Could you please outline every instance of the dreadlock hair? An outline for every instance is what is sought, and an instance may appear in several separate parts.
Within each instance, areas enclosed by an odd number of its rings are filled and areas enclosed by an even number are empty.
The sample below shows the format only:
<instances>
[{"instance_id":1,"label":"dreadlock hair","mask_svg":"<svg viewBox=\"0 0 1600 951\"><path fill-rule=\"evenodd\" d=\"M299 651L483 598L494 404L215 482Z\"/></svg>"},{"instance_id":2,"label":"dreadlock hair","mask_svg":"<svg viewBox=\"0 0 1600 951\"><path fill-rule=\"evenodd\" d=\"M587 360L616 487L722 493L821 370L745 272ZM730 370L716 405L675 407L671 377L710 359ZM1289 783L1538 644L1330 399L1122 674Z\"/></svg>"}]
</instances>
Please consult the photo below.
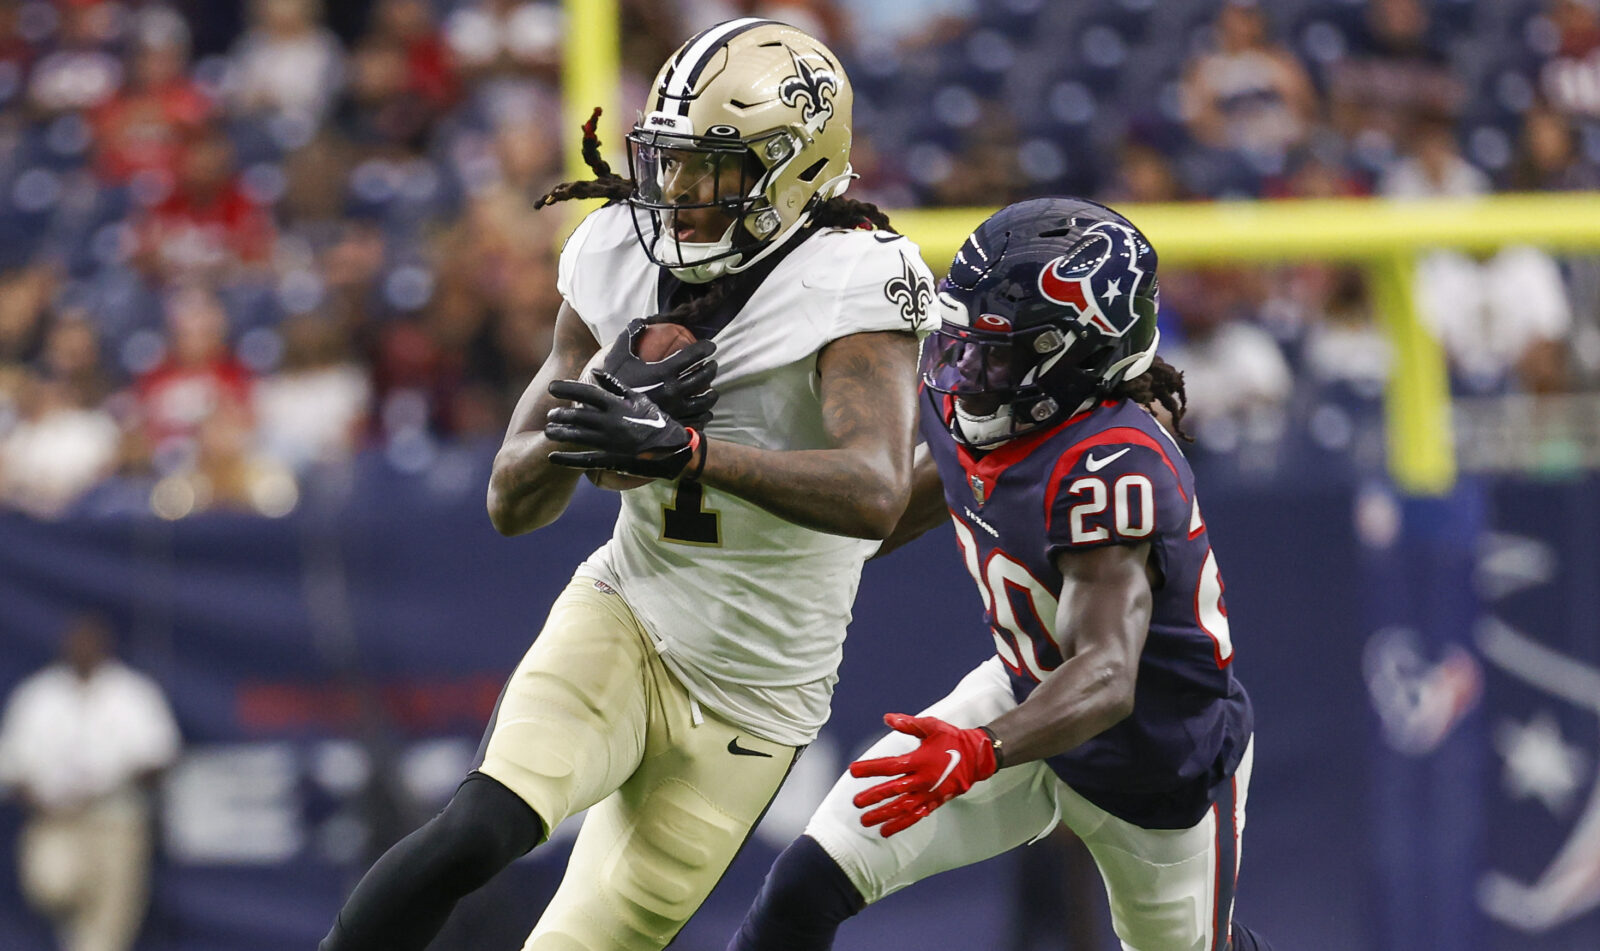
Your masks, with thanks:
<instances>
[{"instance_id":1,"label":"dreadlock hair","mask_svg":"<svg viewBox=\"0 0 1600 951\"><path fill-rule=\"evenodd\" d=\"M570 199L604 198L610 204L626 200L633 192L636 184L632 179L616 174L601 155L596 128L602 109L595 107L588 121L583 125L582 155L586 164L595 174L595 179L560 183L534 203L535 210ZM895 233L888 216L872 203L838 196L824 201L814 207L809 224L816 227L835 228L869 228ZM696 317L717 307L738 284L739 275L735 274L709 283L704 293L696 295L671 310L648 318L650 322L688 323Z\"/></svg>"},{"instance_id":2,"label":"dreadlock hair","mask_svg":"<svg viewBox=\"0 0 1600 951\"><path fill-rule=\"evenodd\" d=\"M597 122L602 113L601 107L595 107L590 118L582 127L582 156L586 164L595 174L595 179L567 182L557 185L535 202L534 209L541 209L555 203L572 199L605 198L608 204L624 200L632 193L634 182L615 173L600 154L600 142L596 133Z\"/></svg>"},{"instance_id":3,"label":"dreadlock hair","mask_svg":"<svg viewBox=\"0 0 1600 951\"><path fill-rule=\"evenodd\" d=\"M1182 372L1173 367L1157 355L1148 369L1138 376L1121 382L1112 391L1112 396L1131 400L1149 408L1156 402L1170 414L1174 433L1188 443L1195 441L1182 428L1182 419L1186 412L1187 400Z\"/></svg>"},{"instance_id":4,"label":"dreadlock hair","mask_svg":"<svg viewBox=\"0 0 1600 951\"><path fill-rule=\"evenodd\" d=\"M873 203L837 196L819 204L811 214L810 222L820 227L853 229L871 225L874 230L898 233L892 226L888 215Z\"/></svg>"}]
</instances>

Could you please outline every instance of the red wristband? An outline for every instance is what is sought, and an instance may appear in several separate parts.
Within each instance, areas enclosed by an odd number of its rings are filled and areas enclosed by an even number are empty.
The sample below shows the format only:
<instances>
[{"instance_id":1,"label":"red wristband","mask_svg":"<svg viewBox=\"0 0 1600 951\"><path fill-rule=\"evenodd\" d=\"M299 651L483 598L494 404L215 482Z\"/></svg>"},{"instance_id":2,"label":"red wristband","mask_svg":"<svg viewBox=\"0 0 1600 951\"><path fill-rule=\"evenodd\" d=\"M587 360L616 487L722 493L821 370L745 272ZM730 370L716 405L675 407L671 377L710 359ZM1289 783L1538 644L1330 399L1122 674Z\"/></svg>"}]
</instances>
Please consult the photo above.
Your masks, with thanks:
<instances>
[{"instance_id":1,"label":"red wristband","mask_svg":"<svg viewBox=\"0 0 1600 951\"><path fill-rule=\"evenodd\" d=\"M695 427L685 427L690 439L689 448L692 453L697 455L693 468L693 472L683 474L680 479L697 480L702 473L706 463L708 439L703 436Z\"/></svg>"}]
</instances>

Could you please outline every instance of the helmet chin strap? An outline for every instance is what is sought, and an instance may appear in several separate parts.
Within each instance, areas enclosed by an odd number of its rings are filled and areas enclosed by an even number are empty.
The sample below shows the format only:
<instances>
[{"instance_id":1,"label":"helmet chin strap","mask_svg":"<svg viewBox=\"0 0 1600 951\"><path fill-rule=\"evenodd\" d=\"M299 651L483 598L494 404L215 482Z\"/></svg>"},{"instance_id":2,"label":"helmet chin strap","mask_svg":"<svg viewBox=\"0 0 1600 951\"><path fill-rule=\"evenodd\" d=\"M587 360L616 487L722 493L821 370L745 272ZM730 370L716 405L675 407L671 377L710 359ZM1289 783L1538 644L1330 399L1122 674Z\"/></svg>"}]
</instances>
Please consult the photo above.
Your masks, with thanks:
<instances>
[{"instance_id":1,"label":"helmet chin strap","mask_svg":"<svg viewBox=\"0 0 1600 951\"><path fill-rule=\"evenodd\" d=\"M713 242L683 242L673 239L664 230L657 239L655 253L658 260L666 260L671 256L682 262L699 259L700 263L685 263L678 265L668 265L668 269L676 278L685 283L696 284L706 283L730 273L734 260L734 255L728 254L732 249L732 238L734 230L738 225L737 221L730 225L719 239ZM672 254L663 253L670 250Z\"/></svg>"},{"instance_id":2,"label":"helmet chin strap","mask_svg":"<svg viewBox=\"0 0 1600 951\"><path fill-rule=\"evenodd\" d=\"M1137 377L1147 371L1153 363L1160 340L1160 332L1157 328L1148 347L1142 351L1129 356L1107 368L1105 378L1119 382Z\"/></svg>"},{"instance_id":3,"label":"helmet chin strap","mask_svg":"<svg viewBox=\"0 0 1600 951\"><path fill-rule=\"evenodd\" d=\"M1015 435L1012 430L1012 405L1003 403L994 413L980 416L965 412L959 399L955 403L955 411L951 421L952 433L958 441L970 446L981 447L1005 441Z\"/></svg>"},{"instance_id":4,"label":"helmet chin strap","mask_svg":"<svg viewBox=\"0 0 1600 951\"><path fill-rule=\"evenodd\" d=\"M730 258L721 258L716 260L696 265L680 267L669 267L668 270L679 280L688 284L701 284L708 283L730 273ZM716 248L715 244L697 246L701 247Z\"/></svg>"},{"instance_id":5,"label":"helmet chin strap","mask_svg":"<svg viewBox=\"0 0 1600 951\"><path fill-rule=\"evenodd\" d=\"M955 401L951 427L952 433L961 443L978 448L995 445L1026 434L1039 428L1043 423L1032 423L1020 429L1014 427L1014 403L1004 403L994 413L980 416L965 412L959 399ZM1074 416L1092 407L1100 397L1092 394L1067 414L1057 415L1053 414L1046 419L1058 419Z\"/></svg>"}]
</instances>

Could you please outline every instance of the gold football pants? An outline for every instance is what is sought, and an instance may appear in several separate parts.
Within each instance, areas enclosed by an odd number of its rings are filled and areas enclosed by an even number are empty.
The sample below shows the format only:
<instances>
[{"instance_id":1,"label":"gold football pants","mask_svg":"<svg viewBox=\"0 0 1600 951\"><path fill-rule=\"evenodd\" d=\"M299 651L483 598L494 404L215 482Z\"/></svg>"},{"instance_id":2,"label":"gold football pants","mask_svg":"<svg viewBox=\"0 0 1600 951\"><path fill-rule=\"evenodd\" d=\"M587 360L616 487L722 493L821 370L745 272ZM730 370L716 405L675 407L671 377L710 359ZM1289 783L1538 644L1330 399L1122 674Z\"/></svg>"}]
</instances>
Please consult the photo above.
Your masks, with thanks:
<instances>
[{"instance_id":1,"label":"gold football pants","mask_svg":"<svg viewBox=\"0 0 1600 951\"><path fill-rule=\"evenodd\" d=\"M505 687L481 770L520 795L544 819L546 834L566 818L588 808L561 885L524 945L524 951L652 951L666 946L705 899L772 800L800 750L752 736L699 709L663 663L648 636L621 597L590 579L575 578L556 600L544 628Z\"/></svg>"}]
</instances>

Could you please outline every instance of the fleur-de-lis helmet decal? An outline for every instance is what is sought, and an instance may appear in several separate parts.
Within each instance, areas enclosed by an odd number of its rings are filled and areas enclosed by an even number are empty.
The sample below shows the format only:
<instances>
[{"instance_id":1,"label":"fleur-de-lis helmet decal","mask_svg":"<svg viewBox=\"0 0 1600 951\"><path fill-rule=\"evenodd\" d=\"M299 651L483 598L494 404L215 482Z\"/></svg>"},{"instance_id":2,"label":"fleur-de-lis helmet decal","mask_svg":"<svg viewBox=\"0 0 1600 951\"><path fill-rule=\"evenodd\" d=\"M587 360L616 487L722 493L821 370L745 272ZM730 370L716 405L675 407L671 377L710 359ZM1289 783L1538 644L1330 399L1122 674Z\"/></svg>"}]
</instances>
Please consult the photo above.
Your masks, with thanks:
<instances>
[{"instance_id":1,"label":"fleur-de-lis helmet decal","mask_svg":"<svg viewBox=\"0 0 1600 951\"><path fill-rule=\"evenodd\" d=\"M821 132L833 115L833 97L839 89L839 81L833 71L825 65L813 66L807 57L802 57L792 47L788 51L796 73L779 84L779 98L786 105L798 107L801 111L801 117L808 127Z\"/></svg>"}]
</instances>

